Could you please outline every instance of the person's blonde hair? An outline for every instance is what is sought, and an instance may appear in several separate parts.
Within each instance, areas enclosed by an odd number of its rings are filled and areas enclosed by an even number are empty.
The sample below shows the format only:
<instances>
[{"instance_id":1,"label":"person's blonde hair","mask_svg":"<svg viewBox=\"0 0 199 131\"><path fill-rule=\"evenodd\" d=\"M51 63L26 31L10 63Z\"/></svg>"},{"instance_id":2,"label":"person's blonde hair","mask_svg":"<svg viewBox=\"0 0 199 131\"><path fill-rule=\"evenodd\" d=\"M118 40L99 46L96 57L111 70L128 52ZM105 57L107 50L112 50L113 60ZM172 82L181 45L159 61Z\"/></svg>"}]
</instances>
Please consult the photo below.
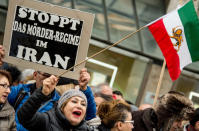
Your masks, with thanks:
<instances>
[{"instance_id":1,"label":"person's blonde hair","mask_svg":"<svg viewBox=\"0 0 199 131\"><path fill-rule=\"evenodd\" d=\"M72 84L59 85L55 87L57 92L58 92L60 96L65 92L71 89L74 89L75 87L75 85L71 83Z\"/></svg>"},{"instance_id":2,"label":"person's blonde hair","mask_svg":"<svg viewBox=\"0 0 199 131\"><path fill-rule=\"evenodd\" d=\"M72 97L68 99L61 105L60 109L63 113L64 111L64 109L67 104Z\"/></svg>"}]
</instances>

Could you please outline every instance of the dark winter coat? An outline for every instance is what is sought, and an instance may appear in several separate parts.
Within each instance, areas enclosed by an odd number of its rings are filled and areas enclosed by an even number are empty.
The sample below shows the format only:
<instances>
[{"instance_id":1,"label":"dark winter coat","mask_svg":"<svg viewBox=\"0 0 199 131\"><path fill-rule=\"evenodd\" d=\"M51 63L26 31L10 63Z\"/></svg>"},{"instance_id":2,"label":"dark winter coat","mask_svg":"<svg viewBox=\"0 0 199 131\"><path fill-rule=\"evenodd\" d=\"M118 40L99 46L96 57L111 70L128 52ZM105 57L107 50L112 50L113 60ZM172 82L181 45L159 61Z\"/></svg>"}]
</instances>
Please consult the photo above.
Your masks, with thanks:
<instances>
[{"instance_id":1,"label":"dark winter coat","mask_svg":"<svg viewBox=\"0 0 199 131\"><path fill-rule=\"evenodd\" d=\"M155 112L152 108L148 108L150 109L146 109L142 111L134 111L132 114L132 118L134 121L134 126L133 131L158 131L157 127L157 123L158 121L157 116Z\"/></svg>"},{"instance_id":2,"label":"dark winter coat","mask_svg":"<svg viewBox=\"0 0 199 131\"><path fill-rule=\"evenodd\" d=\"M106 127L102 124L97 127L97 131L110 131L112 130Z\"/></svg>"},{"instance_id":3,"label":"dark winter coat","mask_svg":"<svg viewBox=\"0 0 199 131\"><path fill-rule=\"evenodd\" d=\"M12 108L8 102L7 102L3 105L1 106L3 106L1 110L0 111L0 131L16 131L16 127L15 116L15 112L13 108Z\"/></svg>"},{"instance_id":4,"label":"dark winter coat","mask_svg":"<svg viewBox=\"0 0 199 131\"><path fill-rule=\"evenodd\" d=\"M66 118L57 107L56 107L49 111L44 113L37 112L37 111L41 105L41 103L48 100L52 96L46 96L41 93L41 89L37 89L31 96L27 101L19 110L17 114L20 122L23 126L29 130L40 131L88 131L93 130L85 123L87 122L83 121L77 126L74 126L70 125L70 124Z\"/></svg>"},{"instance_id":5,"label":"dark winter coat","mask_svg":"<svg viewBox=\"0 0 199 131\"><path fill-rule=\"evenodd\" d=\"M15 102L20 91L21 90L23 89L24 90L26 94L24 98L22 99L20 103L16 109L15 120L16 120L17 128L18 131L26 131L28 130L24 128L18 120L17 113L18 111L21 107L27 100L29 98L36 88L36 84L35 83L33 84L20 84L16 86L14 86L11 88L11 92L8 97L8 101L12 107L13 106L15 105ZM55 91L52 98L47 101L48 102L43 103L41 107L38 110L38 112L46 112L53 108L55 102L59 100L60 97L58 93Z\"/></svg>"}]
</instances>

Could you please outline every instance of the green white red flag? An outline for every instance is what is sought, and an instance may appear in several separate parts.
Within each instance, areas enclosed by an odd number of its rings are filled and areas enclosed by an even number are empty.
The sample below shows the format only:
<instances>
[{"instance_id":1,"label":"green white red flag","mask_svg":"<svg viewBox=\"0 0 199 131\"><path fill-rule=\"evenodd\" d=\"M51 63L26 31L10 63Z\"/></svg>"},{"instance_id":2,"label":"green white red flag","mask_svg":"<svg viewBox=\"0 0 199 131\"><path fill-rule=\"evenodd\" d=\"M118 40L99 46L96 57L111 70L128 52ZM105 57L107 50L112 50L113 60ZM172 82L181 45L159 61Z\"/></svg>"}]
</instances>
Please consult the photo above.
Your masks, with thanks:
<instances>
[{"instance_id":1,"label":"green white red flag","mask_svg":"<svg viewBox=\"0 0 199 131\"><path fill-rule=\"evenodd\" d=\"M173 81L177 79L179 76L183 67L191 63L199 60L199 21L193 4L192 0L180 8L168 14L149 24L148 23L148 27L154 37L160 48L166 60L167 65L170 76Z\"/></svg>"}]
</instances>

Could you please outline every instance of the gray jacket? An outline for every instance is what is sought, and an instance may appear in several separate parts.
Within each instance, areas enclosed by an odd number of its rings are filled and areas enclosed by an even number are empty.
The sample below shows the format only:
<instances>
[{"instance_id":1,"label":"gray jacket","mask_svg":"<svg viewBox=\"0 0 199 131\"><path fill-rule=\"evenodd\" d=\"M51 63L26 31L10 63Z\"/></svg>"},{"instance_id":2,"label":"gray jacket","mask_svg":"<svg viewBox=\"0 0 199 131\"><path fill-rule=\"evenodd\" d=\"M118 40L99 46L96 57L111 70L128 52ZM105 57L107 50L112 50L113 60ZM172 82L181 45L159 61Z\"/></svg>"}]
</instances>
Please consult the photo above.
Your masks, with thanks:
<instances>
[{"instance_id":1,"label":"gray jacket","mask_svg":"<svg viewBox=\"0 0 199 131\"><path fill-rule=\"evenodd\" d=\"M13 108L13 106L12 108L8 102L6 102L5 105L3 105L2 109L0 111L0 131L16 131L16 127L15 116L15 112Z\"/></svg>"}]
</instances>

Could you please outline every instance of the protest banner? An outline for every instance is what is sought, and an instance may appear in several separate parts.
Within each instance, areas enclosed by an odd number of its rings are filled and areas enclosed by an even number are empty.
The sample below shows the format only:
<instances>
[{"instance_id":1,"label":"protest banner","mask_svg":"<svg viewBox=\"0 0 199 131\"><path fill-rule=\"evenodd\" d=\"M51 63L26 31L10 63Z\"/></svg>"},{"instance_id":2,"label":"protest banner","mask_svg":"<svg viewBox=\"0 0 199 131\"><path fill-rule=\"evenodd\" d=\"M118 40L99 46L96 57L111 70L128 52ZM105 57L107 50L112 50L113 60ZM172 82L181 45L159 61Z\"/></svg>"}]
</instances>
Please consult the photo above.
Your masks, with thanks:
<instances>
[{"instance_id":1,"label":"protest banner","mask_svg":"<svg viewBox=\"0 0 199 131\"><path fill-rule=\"evenodd\" d=\"M5 48L5 61L9 63L45 72L56 75L60 74L64 71L72 67L77 63L86 59L92 27L94 19L94 15L89 13L53 5L37 1L27 0L14 0L9 3L5 32L3 44ZM84 63L72 69L67 73L62 76L69 77L74 79L78 78L80 69L84 67L85 63Z\"/></svg>"}]
</instances>

